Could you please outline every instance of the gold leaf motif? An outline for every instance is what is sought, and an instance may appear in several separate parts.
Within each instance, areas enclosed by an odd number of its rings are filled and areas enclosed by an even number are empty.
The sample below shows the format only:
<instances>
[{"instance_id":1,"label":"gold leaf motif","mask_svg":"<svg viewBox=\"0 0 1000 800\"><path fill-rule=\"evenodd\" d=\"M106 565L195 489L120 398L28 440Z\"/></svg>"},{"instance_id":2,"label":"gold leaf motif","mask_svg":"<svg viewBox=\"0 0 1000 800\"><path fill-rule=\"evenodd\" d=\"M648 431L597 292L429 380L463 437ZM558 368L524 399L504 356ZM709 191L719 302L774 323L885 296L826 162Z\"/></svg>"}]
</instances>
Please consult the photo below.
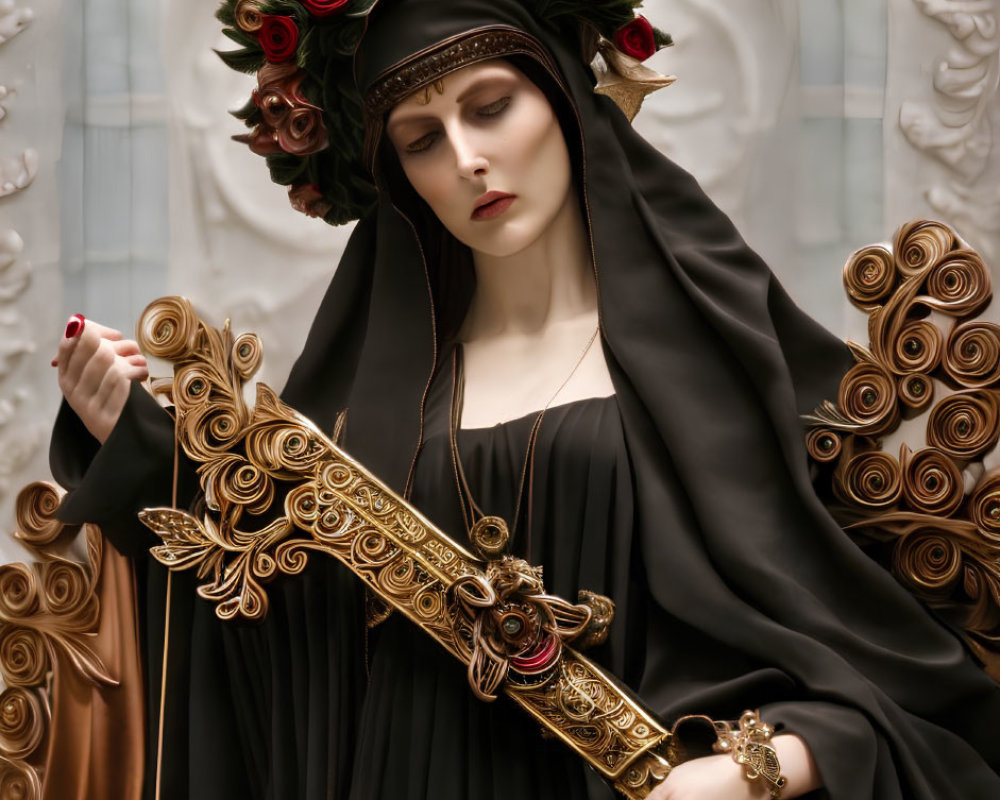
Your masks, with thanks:
<instances>
[{"instance_id":1,"label":"gold leaf motif","mask_svg":"<svg viewBox=\"0 0 1000 800\"><path fill-rule=\"evenodd\" d=\"M612 42L602 38L598 46L600 56L592 65L597 81L594 91L599 94L607 96L615 102L630 122L634 120L646 96L675 82L675 76L665 76L647 67L640 61L619 51Z\"/></svg>"}]
</instances>

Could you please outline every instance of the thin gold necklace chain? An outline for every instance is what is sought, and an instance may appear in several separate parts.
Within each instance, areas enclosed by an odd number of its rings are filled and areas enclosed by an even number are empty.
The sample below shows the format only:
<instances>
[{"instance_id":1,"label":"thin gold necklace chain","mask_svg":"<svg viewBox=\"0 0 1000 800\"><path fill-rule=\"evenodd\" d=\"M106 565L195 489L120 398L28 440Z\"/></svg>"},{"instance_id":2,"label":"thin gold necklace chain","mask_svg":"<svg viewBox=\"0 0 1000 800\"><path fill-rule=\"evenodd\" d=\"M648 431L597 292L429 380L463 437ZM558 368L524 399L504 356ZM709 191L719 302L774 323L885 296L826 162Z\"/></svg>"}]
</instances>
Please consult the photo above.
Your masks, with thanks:
<instances>
[{"instance_id":1,"label":"thin gold necklace chain","mask_svg":"<svg viewBox=\"0 0 1000 800\"><path fill-rule=\"evenodd\" d=\"M476 502L467 481L457 444L457 434L464 397L464 359L459 357L459 349L455 348L455 371L450 432L450 444L459 497L463 518L467 530L470 534L476 522L476 514L480 519L486 516ZM516 533L520 518L520 513L526 481L533 468L533 455L539 432L545 413L565 387L581 365L598 336L599 324L590 336L585 346L568 374L538 413L531 428L519 482L512 523L509 527L511 541ZM530 549L530 498L531 490L529 484L529 541L525 545Z\"/></svg>"}]
</instances>

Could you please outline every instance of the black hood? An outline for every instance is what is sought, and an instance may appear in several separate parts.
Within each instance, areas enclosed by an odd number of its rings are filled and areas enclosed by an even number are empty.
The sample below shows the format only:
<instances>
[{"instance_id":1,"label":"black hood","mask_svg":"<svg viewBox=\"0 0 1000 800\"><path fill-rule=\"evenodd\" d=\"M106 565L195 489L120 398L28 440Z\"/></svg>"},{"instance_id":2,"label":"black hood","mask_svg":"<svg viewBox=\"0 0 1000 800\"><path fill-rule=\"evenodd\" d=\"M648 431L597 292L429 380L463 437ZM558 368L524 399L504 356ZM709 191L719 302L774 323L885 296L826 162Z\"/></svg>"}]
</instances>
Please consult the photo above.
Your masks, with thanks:
<instances>
[{"instance_id":1,"label":"black hood","mask_svg":"<svg viewBox=\"0 0 1000 800\"><path fill-rule=\"evenodd\" d=\"M636 541L655 605L705 636L706 647L696 652L649 652L642 696L668 722L680 713L740 714L744 706L762 705L765 716L803 734L812 747L832 797L871 797L872 787L899 779L903 797L992 797L1000 785L975 754L1000 767L1000 745L982 720L1000 719L1000 693L968 656L962 644L841 531L812 491L799 416L835 393L851 361L845 347L795 306L770 272L691 176L641 139L611 100L595 94L576 32L546 28L514 0L384 0L376 6L356 57L356 79L364 92L408 59L475 31L517 29L541 45L551 62L538 65L551 76L573 118L563 130L580 138L577 171L598 277L602 343L614 382L636 485ZM345 447L400 492L419 455L424 397L441 349L431 282L446 234L401 209L406 188L391 180L382 182L377 210L359 222L285 390L285 399L329 431L339 410L348 408ZM949 759L971 768L949 771Z\"/></svg>"}]
</instances>

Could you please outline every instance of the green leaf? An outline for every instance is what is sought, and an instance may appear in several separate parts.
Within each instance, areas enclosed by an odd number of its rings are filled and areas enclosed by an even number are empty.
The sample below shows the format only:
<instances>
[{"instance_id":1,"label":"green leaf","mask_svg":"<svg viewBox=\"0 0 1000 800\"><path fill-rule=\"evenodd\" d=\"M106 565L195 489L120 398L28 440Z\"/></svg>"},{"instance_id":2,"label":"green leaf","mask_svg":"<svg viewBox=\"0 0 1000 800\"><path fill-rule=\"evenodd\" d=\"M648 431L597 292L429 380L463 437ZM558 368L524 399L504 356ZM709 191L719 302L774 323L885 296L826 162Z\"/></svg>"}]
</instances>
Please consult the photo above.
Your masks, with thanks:
<instances>
[{"instance_id":1,"label":"green leaf","mask_svg":"<svg viewBox=\"0 0 1000 800\"><path fill-rule=\"evenodd\" d=\"M266 60L262 52L258 50L243 49L234 51L225 51L215 50L216 54L221 58L226 65L235 70L249 74L254 74L265 65Z\"/></svg>"}]
</instances>

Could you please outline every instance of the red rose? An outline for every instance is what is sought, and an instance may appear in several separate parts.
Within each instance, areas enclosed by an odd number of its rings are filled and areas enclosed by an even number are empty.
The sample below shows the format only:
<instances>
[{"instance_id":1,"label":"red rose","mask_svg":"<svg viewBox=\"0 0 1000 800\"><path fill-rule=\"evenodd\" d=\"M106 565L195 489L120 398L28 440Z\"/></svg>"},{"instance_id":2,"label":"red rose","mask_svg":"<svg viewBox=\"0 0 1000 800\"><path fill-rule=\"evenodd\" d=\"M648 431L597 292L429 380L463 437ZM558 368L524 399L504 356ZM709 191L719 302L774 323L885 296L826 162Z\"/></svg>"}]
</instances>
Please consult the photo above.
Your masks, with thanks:
<instances>
[{"instance_id":1,"label":"red rose","mask_svg":"<svg viewBox=\"0 0 1000 800\"><path fill-rule=\"evenodd\" d=\"M299 30L292 17L275 15L261 15L261 26L258 32L258 39L264 51L266 59L272 63L278 63L290 60L295 53L299 37Z\"/></svg>"},{"instance_id":2,"label":"red rose","mask_svg":"<svg viewBox=\"0 0 1000 800\"><path fill-rule=\"evenodd\" d=\"M309 103L300 87L307 74L293 63L266 64L258 73L258 88L252 92L253 102L260 111L262 118L251 133L231 137L237 141L247 144L254 153L265 155L283 152L298 156L307 156L325 149L329 144L327 131L324 124L321 109Z\"/></svg>"},{"instance_id":3,"label":"red rose","mask_svg":"<svg viewBox=\"0 0 1000 800\"><path fill-rule=\"evenodd\" d=\"M655 34L651 25L645 17L639 15L618 30L615 36L615 44L621 52L640 61L644 61L656 52Z\"/></svg>"},{"instance_id":4,"label":"red rose","mask_svg":"<svg viewBox=\"0 0 1000 800\"><path fill-rule=\"evenodd\" d=\"M300 0L301 4L315 17L321 17L330 16L340 12L347 4L350 0Z\"/></svg>"}]
</instances>

